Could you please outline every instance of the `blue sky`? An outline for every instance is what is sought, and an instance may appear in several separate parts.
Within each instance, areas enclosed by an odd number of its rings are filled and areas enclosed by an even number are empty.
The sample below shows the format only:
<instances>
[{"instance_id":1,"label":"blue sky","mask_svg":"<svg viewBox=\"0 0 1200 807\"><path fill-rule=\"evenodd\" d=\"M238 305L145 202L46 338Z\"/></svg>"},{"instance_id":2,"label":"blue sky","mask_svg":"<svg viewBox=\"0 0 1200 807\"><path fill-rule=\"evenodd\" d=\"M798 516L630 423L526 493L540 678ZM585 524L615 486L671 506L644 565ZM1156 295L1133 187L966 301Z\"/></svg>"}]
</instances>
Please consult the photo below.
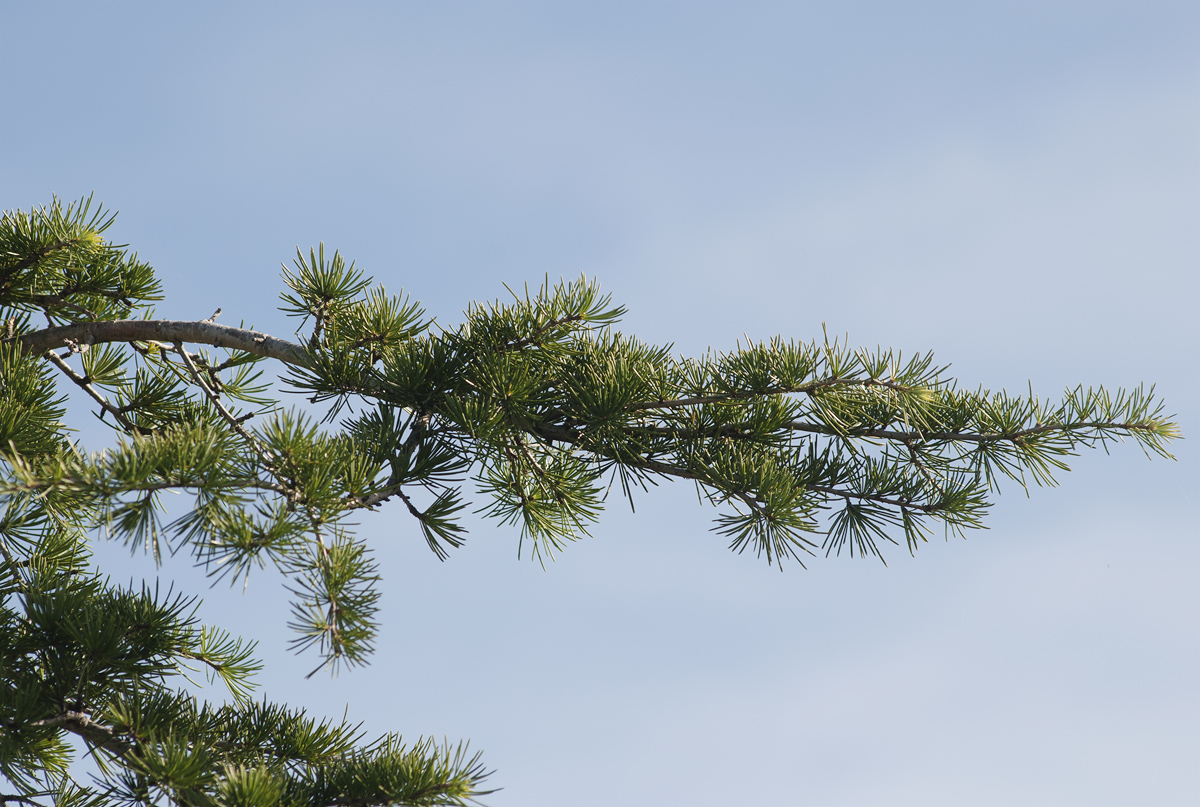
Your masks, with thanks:
<instances>
[{"instance_id":1,"label":"blue sky","mask_svg":"<svg viewBox=\"0 0 1200 807\"><path fill-rule=\"evenodd\" d=\"M393 507L362 521L386 577L380 647L371 668L304 681L312 661L287 654L286 595L269 572L251 578L248 590L212 588L180 557L159 570L120 547L100 544L97 557L117 578L156 573L205 596L204 618L259 640L267 697L364 722L369 731L470 739L496 771L490 805L1169 805L1200 804L1200 552L1195 524L1200 172L1200 10L1191 3L531 3L73 3L0 1L6 43L0 54L0 201L6 210L91 194L122 213L113 234L157 267L167 291L162 317L245 322L284 337L295 327L276 311L280 263L321 240L449 325L467 304L546 277L595 276L630 312L619 327L687 354L732 347L740 337L848 335L852 343L932 351L967 385L1056 395L1067 386L1156 384L1190 438L1174 445L1178 462L1147 461L1133 445L1081 457L1055 490L1004 489L986 531L874 562L824 558L780 573L752 557L729 554L691 488L668 486L638 498L636 515L616 500L591 538L570 547L546 570L518 556L516 532L476 520L467 546L439 564L404 513Z\"/></svg>"}]
</instances>

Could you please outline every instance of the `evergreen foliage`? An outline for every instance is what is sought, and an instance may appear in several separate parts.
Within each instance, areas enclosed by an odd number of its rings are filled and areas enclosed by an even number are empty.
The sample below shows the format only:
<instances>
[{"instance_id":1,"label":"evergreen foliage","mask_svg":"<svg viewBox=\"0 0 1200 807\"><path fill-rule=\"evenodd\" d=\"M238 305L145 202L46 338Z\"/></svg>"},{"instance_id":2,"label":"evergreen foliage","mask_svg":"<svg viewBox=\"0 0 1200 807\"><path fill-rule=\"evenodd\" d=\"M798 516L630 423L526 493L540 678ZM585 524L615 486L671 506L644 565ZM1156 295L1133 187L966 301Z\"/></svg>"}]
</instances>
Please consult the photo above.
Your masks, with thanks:
<instances>
[{"instance_id":1,"label":"evergreen foliage","mask_svg":"<svg viewBox=\"0 0 1200 807\"><path fill-rule=\"evenodd\" d=\"M97 531L160 557L165 549L191 552L216 577L242 577L269 563L290 579L296 649L316 651L322 668L366 663L372 649L380 578L370 551L346 526L362 510L400 503L440 559L463 544L468 483L486 500L481 511L519 530L532 555L542 561L587 532L614 487L626 496L670 478L690 480L719 511L715 528L737 552L751 551L776 565L817 553L883 557L882 545L901 541L914 553L939 524L951 535L979 526L1001 479L1049 486L1077 449L1128 438L1160 456L1179 432L1150 390L1073 389L1060 401L958 389L929 355L852 349L838 339L802 343L779 339L686 359L613 330L624 311L585 279L510 294L510 301L471 306L460 326L440 327L404 295L392 296L337 254L314 249L284 270L283 311L300 320L301 344L215 323L156 320L151 306L162 294L151 267L103 237L114 217L88 201L3 214L0 231L0 453L0 676L0 771L16 789L0 803L236 805L466 804L481 795L486 772L467 748L389 736L367 743L356 728L253 699L254 647L196 622L195 601L170 591L116 587L89 566L88 539ZM59 382L64 378L90 397L116 437L108 449L90 454L69 438ZM264 360L287 365L286 383L329 412L323 420L281 404L261 380ZM228 703L211 707L173 684L190 670L202 670L228 687ZM67 731L81 737L102 768L100 780L84 784L72 779ZM167 524L159 499L165 490L190 493L190 508Z\"/></svg>"}]
</instances>

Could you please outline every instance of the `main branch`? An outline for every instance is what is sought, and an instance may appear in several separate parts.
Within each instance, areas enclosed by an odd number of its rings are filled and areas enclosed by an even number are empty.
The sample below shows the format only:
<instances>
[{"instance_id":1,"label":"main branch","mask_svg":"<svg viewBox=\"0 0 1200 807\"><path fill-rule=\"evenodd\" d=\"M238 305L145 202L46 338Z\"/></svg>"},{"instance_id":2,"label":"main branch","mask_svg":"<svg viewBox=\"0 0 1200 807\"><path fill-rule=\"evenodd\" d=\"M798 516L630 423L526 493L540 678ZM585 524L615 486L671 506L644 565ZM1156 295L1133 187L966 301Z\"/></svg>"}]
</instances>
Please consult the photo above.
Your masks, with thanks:
<instances>
[{"instance_id":1,"label":"main branch","mask_svg":"<svg viewBox=\"0 0 1200 807\"><path fill-rule=\"evenodd\" d=\"M19 343L23 352L39 354L75 343L88 344L119 342L163 342L169 344L180 342L209 345L241 351L298 366L307 366L308 354L302 346L255 331L201 321L147 320L106 320L80 323L41 330L7 340Z\"/></svg>"}]
</instances>

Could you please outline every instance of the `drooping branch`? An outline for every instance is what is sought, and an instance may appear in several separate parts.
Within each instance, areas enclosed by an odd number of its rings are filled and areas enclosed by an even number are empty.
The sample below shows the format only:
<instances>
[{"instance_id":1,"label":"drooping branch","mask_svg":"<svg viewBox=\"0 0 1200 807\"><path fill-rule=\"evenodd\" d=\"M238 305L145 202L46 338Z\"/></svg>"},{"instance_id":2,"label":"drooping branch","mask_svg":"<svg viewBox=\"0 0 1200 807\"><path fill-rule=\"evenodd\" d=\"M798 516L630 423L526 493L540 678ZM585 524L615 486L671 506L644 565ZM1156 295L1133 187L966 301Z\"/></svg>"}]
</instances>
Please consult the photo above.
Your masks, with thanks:
<instances>
[{"instance_id":1,"label":"drooping branch","mask_svg":"<svg viewBox=\"0 0 1200 807\"><path fill-rule=\"evenodd\" d=\"M163 342L169 344L180 342L211 345L217 347L237 350L303 367L308 365L308 355L303 346L255 331L201 321L149 320L107 320L81 323L46 329L26 334L10 340L19 343L23 352L37 354L66 346L73 342L80 344L92 344L118 342Z\"/></svg>"},{"instance_id":2,"label":"drooping branch","mask_svg":"<svg viewBox=\"0 0 1200 807\"><path fill-rule=\"evenodd\" d=\"M269 470L275 471L276 458L260 441L257 437L246 429L242 423L243 419L238 418L221 402L219 394L203 379L196 365L180 341L176 341L173 348L181 357L188 370L193 382L201 388L217 411L233 430L247 442L260 458Z\"/></svg>"}]
</instances>

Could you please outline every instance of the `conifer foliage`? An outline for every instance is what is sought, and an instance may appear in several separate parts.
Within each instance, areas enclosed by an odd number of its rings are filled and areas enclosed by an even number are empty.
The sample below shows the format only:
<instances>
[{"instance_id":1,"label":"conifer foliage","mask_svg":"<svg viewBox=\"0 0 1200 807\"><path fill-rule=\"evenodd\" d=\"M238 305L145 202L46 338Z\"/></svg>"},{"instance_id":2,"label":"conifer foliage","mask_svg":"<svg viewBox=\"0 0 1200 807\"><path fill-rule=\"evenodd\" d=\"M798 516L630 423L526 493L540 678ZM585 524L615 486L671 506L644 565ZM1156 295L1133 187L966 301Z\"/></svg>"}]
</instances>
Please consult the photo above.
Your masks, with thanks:
<instances>
[{"instance_id":1,"label":"conifer foliage","mask_svg":"<svg viewBox=\"0 0 1200 807\"><path fill-rule=\"evenodd\" d=\"M499 523L515 525L529 553L543 562L586 533L613 491L626 495L673 478L690 481L718 510L715 529L732 545L780 566L815 554L883 557L883 545L902 542L913 553L940 527L952 535L979 526L1001 479L1048 486L1077 449L1127 438L1162 456L1178 431L1150 390L1073 389L1059 401L958 388L930 355L858 350L826 337L808 344L778 339L685 359L613 329L624 311L585 279L511 293L507 301L471 306L460 325L442 327L406 296L392 296L336 253L312 249L283 271L282 311L298 319L297 342L208 321L156 320L161 287L151 267L104 237L114 218L89 200L5 213L0 224L0 689L0 771L11 783L0 804L313 805L467 804L483 794L487 771L466 746L363 737L358 728L255 699L253 646L196 621L194 600L169 590L116 586L89 565L88 543L97 533L150 552L189 551L216 577L238 579L269 563L289 579L295 648L316 653L319 669L366 663L375 636L379 575L369 548L347 528L365 510L400 507L440 559L467 539L460 518L473 495ZM64 419L67 390L86 395L115 434L112 445L92 453L73 441ZM322 406L323 418L282 404L262 378L264 361L287 367L283 386ZM99 779L74 780L67 732L80 737L100 767ZM226 685L224 705L203 704L185 685L196 669ZM189 493L186 511L167 522L160 498L167 490Z\"/></svg>"}]
</instances>

